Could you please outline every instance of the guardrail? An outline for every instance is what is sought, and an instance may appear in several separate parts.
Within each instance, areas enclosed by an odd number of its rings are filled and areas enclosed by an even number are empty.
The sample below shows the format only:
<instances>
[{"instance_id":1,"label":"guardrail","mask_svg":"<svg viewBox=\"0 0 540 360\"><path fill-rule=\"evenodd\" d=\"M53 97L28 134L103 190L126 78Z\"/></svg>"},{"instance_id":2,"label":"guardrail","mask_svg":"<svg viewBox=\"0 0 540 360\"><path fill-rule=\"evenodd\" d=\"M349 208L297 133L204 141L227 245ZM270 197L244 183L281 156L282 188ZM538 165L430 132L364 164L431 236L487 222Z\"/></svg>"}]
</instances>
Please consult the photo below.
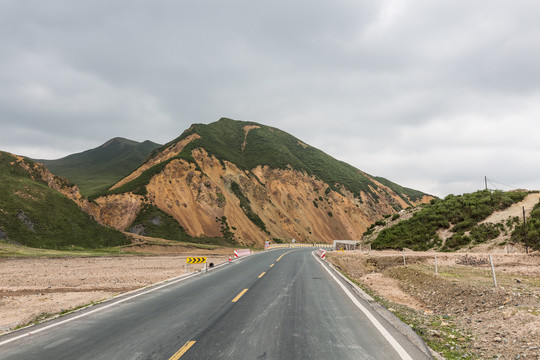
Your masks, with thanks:
<instances>
[{"instance_id":1,"label":"guardrail","mask_svg":"<svg viewBox=\"0 0 540 360\"><path fill-rule=\"evenodd\" d=\"M290 248L296 248L311 247L328 248L332 248L332 244L271 244L266 248L269 249Z\"/></svg>"}]
</instances>

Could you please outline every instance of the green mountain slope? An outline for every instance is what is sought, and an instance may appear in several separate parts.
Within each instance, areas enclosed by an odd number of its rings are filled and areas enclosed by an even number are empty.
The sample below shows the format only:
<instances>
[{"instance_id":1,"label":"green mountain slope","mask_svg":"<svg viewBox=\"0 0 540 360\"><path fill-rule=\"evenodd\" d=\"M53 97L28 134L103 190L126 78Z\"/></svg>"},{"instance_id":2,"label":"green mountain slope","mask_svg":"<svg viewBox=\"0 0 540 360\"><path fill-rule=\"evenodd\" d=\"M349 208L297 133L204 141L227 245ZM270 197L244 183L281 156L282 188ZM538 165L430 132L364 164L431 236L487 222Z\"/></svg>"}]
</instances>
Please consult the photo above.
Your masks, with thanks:
<instances>
[{"instance_id":1,"label":"green mountain slope","mask_svg":"<svg viewBox=\"0 0 540 360\"><path fill-rule=\"evenodd\" d=\"M99 190L107 187L116 182L131 172L145 160L149 153L161 146L148 140L141 143L123 138L115 138L96 148L55 160L35 160L45 165L53 174L66 178L71 182L79 186L81 194L86 195L90 195Z\"/></svg>"},{"instance_id":2,"label":"green mountain slope","mask_svg":"<svg viewBox=\"0 0 540 360\"><path fill-rule=\"evenodd\" d=\"M528 192L523 191L516 191L508 192L483 190L468 194L458 195L448 195L444 200L434 200L415 213L410 219L401 221L394 225L383 229L371 243L372 249L400 249L407 248L421 251L431 249L436 249L445 251L456 250L465 246L479 244L495 238L502 232L511 232L519 221L515 219L499 224L478 224L483 220L496 211L502 210L524 199ZM437 232L446 229L451 232L451 236L443 240ZM374 227L368 229L368 234Z\"/></svg>"},{"instance_id":3,"label":"green mountain slope","mask_svg":"<svg viewBox=\"0 0 540 360\"><path fill-rule=\"evenodd\" d=\"M372 179L377 180L400 194L406 203L410 205L412 201L419 201L425 194L415 190L404 188L384 178L374 178L350 165L334 158L319 150L304 143L295 137L279 129L252 122L247 122L223 118L218 121L207 125L203 124L194 124L178 138L160 148L153 151L149 158L157 155L163 150L195 133L201 137L190 142L175 158L180 158L193 162L192 151L197 148L202 148L218 159L229 161L244 170L250 171L259 165L282 169L291 168L315 176L327 183L332 190L340 192L342 186L354 194L357 198L361 200L361 192L371 195L377 201L378 195L372 190L379 187ZM167 163L161 163L148 170L142 176L119 188L114 192L121 192L134 191L140 193L152 176L162 170ZM253 127L246 136L246 125Z\"/></svg>"},{"instance_id":4,"label":"green mountain slope","mask_svg":"<svg viewBox=\"0 0 540 360\"><path fill-rule=\"evenodd\" d=\"M46 182L42 180L44 174L51 176L43 166L28 159L19 158L4 152L0 152L0 241L9 241L33 247L54 248L63 249L76 247L95 248L114 246L129 243L126 237L118 231L98 224L93 218L84 212L72 201L59 192L49 187ZM59 183L63 180L56 178Z\"/></svg>"}]
</instances>

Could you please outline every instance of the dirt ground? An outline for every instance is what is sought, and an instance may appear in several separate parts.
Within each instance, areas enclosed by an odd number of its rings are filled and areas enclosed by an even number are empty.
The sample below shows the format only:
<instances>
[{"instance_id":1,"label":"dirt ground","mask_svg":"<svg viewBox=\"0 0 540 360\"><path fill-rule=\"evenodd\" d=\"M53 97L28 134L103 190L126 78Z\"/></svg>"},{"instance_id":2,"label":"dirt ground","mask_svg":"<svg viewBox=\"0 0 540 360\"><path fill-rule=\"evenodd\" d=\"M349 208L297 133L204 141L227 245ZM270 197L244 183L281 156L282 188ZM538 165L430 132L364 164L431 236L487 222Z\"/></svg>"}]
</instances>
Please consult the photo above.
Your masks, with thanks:
<instances>
[{"instance_id":1,"label":"dirt ground","mask_svg":"<svg viewBox=\"0 0 540 360\"><path fill-rule=\"evenodd\" d=\"M186 256L158 255L160 256L134 256L71 258L26 258L0 259L0 335L19 326L60 313L67 310L106 299L121 293L139 288L181 275L185 273ZM227 260L228 256L220 254L209 255L199 249L200 254L189 254L189 256L207 256L207 261L216 264ZM189 271L197 271L203 267L199 265L189 265ZM170 247L164 247L163 252L170 251ZM140 251L148 251L145 247ZM151 250L160 250L155 247Z\"/></svg>"},{"instance_id":2,"label":"dirt ground","mask_svg":"<svg viewBox=\"0 0 540 360\"><path fill-rule=\"evenodd\" d=\"M437 253L438 274L435 274L435 253L395 252L380 252L362 253L358 251L329 253L326 258L376 296L381 297L388 307L416 330L432 348L450 359L540 359L540 255L492 254L498 286L494 285L487 254ZM403 259L405 253L406 267Z\"/></svg>"}]
</instances>

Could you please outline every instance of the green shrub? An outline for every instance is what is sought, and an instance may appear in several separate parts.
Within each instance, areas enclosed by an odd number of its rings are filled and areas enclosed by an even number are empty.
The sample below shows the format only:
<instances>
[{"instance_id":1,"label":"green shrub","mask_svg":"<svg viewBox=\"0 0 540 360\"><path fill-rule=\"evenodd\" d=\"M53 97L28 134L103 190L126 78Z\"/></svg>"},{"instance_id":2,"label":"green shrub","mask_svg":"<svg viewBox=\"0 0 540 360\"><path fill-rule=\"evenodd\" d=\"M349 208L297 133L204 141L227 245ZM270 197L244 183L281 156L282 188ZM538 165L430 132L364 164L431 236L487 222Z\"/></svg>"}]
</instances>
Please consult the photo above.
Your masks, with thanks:
<instances>
[{"instance_id":1,"label":"green shrub","mask_svg":"<svg viewBox=\"0 0 540 360\"><path fill-rule=\"evenodd\" d=\"M508 192L483 190L468 194L458 195L448 195L445 199L434 202L425 206L414 214L410 219L401 221L393 226L382 230L372 244L372 249L385 249L390 248L397 249L406 247L415 250L420 250L437 246L438 242L433 240L437 238L437 231L454 225L452 230L457 233L455 238L446 244L445 249L456 249L470 242L470 238L458 233L473 229L477 223L484 219L495 211L503 209L516 201L520 201L528 194L524 192ZM482 232L482 230L478 230L477 238L481 240L486 236L493 236Z\"/></svg>"},{"instance_id":2,"label":"green shrub","mask_svg":"<svg viewBox=\"0 0 540 360\"><path fill-rule=\"evenodd\" d=\"M490 223L486 224L480 224L472 228L470 232L470 238L476 243L482 243L494 239L499 236L500 232L499 228L495 225Z\"/></svg>"},{"instance_id":3,"label":"green shrub","mask_svg":"<svg viewBox=\"0 0 540 360\"><path fill-rule=\"evenodd\" d=\"M446 241L442 249L440 250L445 251L449 251L456 250L464 246L469 244L471 242L471 238L467 236L462 233L453 234L450 238L446 239Z\"/></svg>"},{"instance_id":4,"label":"green shrub","mask_svg":"<svg viewBox=\"0 0 540 360\"><path fill-rule=\"evenodd\" d=\"M249 219L252 222L267 234L269 233L264 223L260 217L252 210L249 199L244 195L240 187L236 182L232 181L231 184L231 190L236 197L240 200L240 206L245 214Z\"/></svg>"}]
</instances>

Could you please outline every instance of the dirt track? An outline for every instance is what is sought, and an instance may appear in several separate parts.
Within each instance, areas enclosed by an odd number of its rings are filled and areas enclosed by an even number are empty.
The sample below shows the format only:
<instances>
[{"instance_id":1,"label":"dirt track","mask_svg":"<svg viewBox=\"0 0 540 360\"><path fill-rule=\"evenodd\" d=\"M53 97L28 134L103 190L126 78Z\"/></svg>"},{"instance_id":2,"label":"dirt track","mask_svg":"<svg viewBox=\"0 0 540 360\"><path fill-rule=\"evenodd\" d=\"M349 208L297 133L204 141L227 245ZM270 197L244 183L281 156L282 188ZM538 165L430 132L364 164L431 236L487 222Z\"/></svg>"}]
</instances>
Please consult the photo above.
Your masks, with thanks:
<instances>
[{"instance_id":1,"label":"dirt track","mask_svg":"<svg viewBox=\"0 0 540 360\"><path fill-rule=\"evenodd\" d=\"M64 258L0 259L0 330L0 334L35 320L41 318L83 305L109 298L117 294L142 287L184 274L185 270L185 256L134 256L128 257ZM207 255L209 262L218 263L227 260L226 256L218 254L213 256ZM190 265L190 272L199 269L204 265Z\"/></svg>"}]
</instances>

